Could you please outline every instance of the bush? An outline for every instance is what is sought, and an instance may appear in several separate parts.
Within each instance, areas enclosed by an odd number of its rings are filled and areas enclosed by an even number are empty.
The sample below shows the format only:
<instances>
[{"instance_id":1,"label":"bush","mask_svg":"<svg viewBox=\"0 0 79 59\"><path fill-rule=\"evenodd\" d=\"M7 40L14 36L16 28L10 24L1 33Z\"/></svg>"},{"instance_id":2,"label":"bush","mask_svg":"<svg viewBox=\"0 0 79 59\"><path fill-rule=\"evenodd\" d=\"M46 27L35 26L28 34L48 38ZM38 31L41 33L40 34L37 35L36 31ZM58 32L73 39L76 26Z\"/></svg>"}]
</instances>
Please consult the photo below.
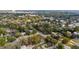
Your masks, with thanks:
<instances>
[{"instance_id":1,"label":"bush","mask_svg":"<svg viewBox=\"0 0 79 59\"><path fill-rule=\"evenodd\" d=\"M55 45L58 41L56 39L52 39L52 44Z\"/></svg>"},{"instance_id":2,"label":"bush","mask_svg":"<svg viewBox=\"0 0 79 59\"><path fill-rule=\"evenodd\" d=\"M40 35L35 35L31 37L32 41L32 44L36 44L40 43L41 39Z\"/></svg>"},{"instance_id":3,"label":"bush","mask_svg":"<svg viewBox=\"0 0 79 59\"><path fill-rule=\"evenodd\" d=\"M70 48L75 49L79 49L79 46L73 46Z\"/></svg>"},{"instance_id":4,"label":"bush","mask_svg":"<svg viewBox=\"0 0 79 59\"><path fill-rule=\"evenodd\" d=\"M65 44L68 42L69 42L70 38L64 37L63 38L62 43Z\"/></svg>"},{"instance_id":5,"label":"bush","mask_svg":"<svg viewBox=\"0 0 79 59\"><path fill-rule=\"evenodd\" d=\"M79 32L79 26L76 26L74 29L74 30Z\"/></svg>"},{"instance_id":6,"label":"bush","mask_svg":"<svg viewBox=\"0 0 79 59\"><path fill-rule=\"evenodd\" d=\"M51 36L47 36L45 40L46 44L48 42L51 42L52 38Z\"/></svg>"},{"instance_id":7,"label":"bush","mask_svg":"<svg viewBox=\"0 0 79 59\"><path fill-rule=\"evenodd\" d=\"M0 37L0 46L4 46L6 42L6 38L4 37Z\"/></svg>"},{"instance_id":8,"label":"bush","mask_svg":"<svg viewBox=\"0 0 79 59\"><path fill-rule=\"evenodd\" d=\"M16 32L15 35L16 38L20 36L21 36L20 32Z\"/></svg>"},{"instance_id":9,"label":"bush","mask_svg":"<svg viewBox=\"0 0 79 59\"><path fill-rule=\"evenodd\" d=\"M16 47L17 46L11 43L6 43L4 46L4 48L9 49L15 49Z\"/></svg>"},{"instance_id":10,"label":"bush","mask_svg":"<svg viewBox=\"0 0 79 59\"><path fill-rule=\"evenodd\" d=\"M64 47L62 43L59 43L57 47L59 49L63 49Z\"/></svg>"},{"instance_id":11,"label":"bush","mask_svg":"<svg viewBox=\"0 0 79 59\"><path fill-rule=\"evenodd\" d=\"M0 34L6 34L6 32L5 28L0 28Z\"/></svg>"},{"instance_id":12,"label":"bush","mask_svg":"<svg viewBox=\"0 0 79 59\"><path fill-rule=\"evenodd\" d=\"M7 41L10 42L12 42L17 39L13 36L10 37L7 37Z\"/></svg>"}]
</instances>

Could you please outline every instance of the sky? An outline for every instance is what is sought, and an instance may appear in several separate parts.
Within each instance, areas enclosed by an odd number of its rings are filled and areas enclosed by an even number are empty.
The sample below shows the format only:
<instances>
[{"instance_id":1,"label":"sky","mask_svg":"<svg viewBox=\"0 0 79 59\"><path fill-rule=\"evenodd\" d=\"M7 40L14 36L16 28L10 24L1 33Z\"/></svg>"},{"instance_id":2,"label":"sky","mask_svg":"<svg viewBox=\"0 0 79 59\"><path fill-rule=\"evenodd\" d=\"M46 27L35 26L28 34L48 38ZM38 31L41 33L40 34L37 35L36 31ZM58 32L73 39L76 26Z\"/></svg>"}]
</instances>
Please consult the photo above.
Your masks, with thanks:
<instances>
[{"instance_id":1,"label":"sky","mask_svg":"<svg viewBox=\"0 0 79 59\"><path fill-rule=\"evenodd\" d=\"M79 1L77 0L0 0L0 10L79 10Z\"/></svg>"}]
</instances>

